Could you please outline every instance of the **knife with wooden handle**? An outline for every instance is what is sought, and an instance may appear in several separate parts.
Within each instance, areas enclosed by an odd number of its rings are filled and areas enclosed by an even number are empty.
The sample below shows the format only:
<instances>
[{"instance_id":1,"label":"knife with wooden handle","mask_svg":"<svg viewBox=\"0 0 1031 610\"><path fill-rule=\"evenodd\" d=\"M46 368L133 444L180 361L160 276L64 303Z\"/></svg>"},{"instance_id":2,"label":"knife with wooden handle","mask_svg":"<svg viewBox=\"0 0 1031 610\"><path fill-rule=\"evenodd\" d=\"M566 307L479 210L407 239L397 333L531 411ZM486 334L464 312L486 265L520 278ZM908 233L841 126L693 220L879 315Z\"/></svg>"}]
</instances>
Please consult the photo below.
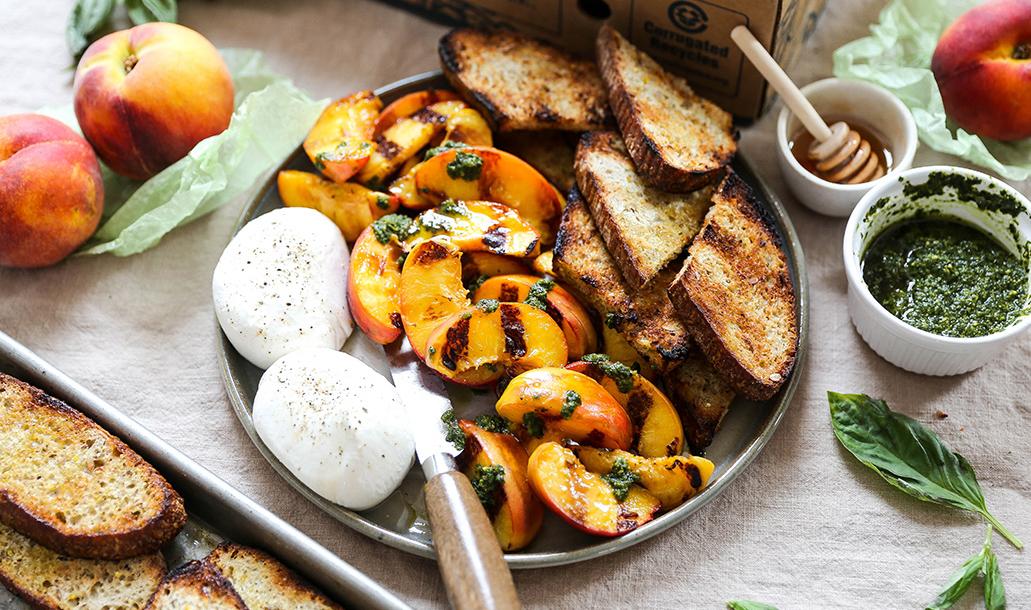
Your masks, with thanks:
<instances>
[{"instance_id":1,"label":"knife with wooden handle","mask_svg":"<svg viewBox=\"0 0 1031 610\"><path fill-rule=\"evenodd\" d=\"M520 605L511 575L487 515L469 481L457 468L454 457L459 450L447 440L442 416L451 406L443 381L422 364L407 340L403 339L385 347L395 383L404 404L415 443L416 454L427 480L424 490L426 503L438 565L452 606L458 610L519 609Z\"/></svg>"}]
</instances>

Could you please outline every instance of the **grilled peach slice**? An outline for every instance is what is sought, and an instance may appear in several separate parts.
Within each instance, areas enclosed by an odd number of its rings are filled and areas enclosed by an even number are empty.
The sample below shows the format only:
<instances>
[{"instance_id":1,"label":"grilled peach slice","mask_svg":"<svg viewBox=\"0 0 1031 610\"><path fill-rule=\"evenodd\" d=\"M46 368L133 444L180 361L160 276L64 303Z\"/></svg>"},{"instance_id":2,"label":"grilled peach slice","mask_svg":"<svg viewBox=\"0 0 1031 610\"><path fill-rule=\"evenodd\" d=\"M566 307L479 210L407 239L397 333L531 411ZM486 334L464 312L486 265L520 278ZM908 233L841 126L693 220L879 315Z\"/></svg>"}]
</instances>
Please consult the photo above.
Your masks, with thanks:
<instances>
[{"instance_id":1,"label":"grilled peach slice","mask_svg":"<svg viewBox=\"0 0 1031 610\"><path fill-rule=\"evenodd\" d=\"M477 146L490 147L493 143L493 136L488 124L480 113L474 109L468 107L460 110L449 116L446 122L443 143L460 143L470 146Z\"/></svg>"},{"instance_id":2,"label":"grilled peach slice","mask_svg":"<svg viewBox=\"0 0 1031 610\"><path fill-rule=\"evenodd\" d=\"M397 339L403 329L400 311L398 290L401 274L400 259L402 251L399 245L391 239L381 243L370 226L361 233L351 251L347 289L347 298L352 317L364 333L375 342L386 345Z\"/></svg>"},{"instance_id":3,"label":"grilled peach slice","mask_svg":"<svg viewBox=\"0 0 1031 610\"><path fill-rule=\"evenodd\" d=\"M630 470L639 480L639 484L654 496L661 502L663 510L669 510L678 506L701 491L709 480L714 469L714 463L704 458L695 456L643 457L624 451L600 449L580 446L572 450L590 472L605 474L611 472L617 459L622 459Z\"/></svg>"},{"instance_id":4,"label":"grilled peach slice","mask_svg":"<svg viewBox=\"0 0 1031 610\"><path fill-rule=\"evenodd\" d=\"M447 379L464 385L479 386L494 382L510 371L514 373L536 368L561 366L568 358L564 336L554 321L544 312L530 305L489 301L481 301L475 306L456 313L445 320L429 335L425 363Z\"/></svg>"},{"instance_id":5,"label":"grilled peach slice","mask_svg":"<svg viewBox=\"0 0 1031 610\"><path fill-rule=\"evenodd\" d=\"M546 246L553 244L558 221L565 204L561 194L533 167L510 153L488 147L466 147L442 152L425 161L415 172L416 187L420 195L436 203L449 199L462 200L484 200L498 202L513 208L541 234L542 244Z\"/></svg>"},{"instance_id":6,"label":"grilled peach slice","mask_svg":"<svg viewBox=\"0 0 1031 610\"><path fill-rule=\"evenodd\" d=\"M409 253L402 268L398 290L399 298L399 309L404 330L416 354L425 359L428 339L436 327L451 316L468 308L470 304L468 293L461 280L461 251L445 237L437 237L419 244Z\"/></svg>"},{"instance_id":7,"label":"grilled peach slice","mask_svg":"<svg viewBox=\"0 0 1031 610\"><path fill-rule=\"evenodd\" d=\"M447 200L435 208L424 212L415 219L413 233L404 244L406 250L436 235L445 234L463 251L484 250L497 254L524 257L533 257L540 251L540 237L536 230L513 210L501 204L484 201L461 201Z\"/></svg>"},{"instance_id":8,"label":"grilled peach slice","mask_svg":"<svg viewBox=\"0 0 1031 610\"><path fill-rule=\"evenodd\" d=\"M484 251L465 251L462 258L462 266L463 282L475 288L488 278L499 275L516 274L525 274L530 271L523 262L516 258L495 254Z\"/></svg>"},{"instance_id":9,"label":"grilled peach slice","mask_svg":"<svg viewBox=\"0 0 1031 610\"><path fill-rule=\"evenodd\" d=\"M528 455L515 437L509 433L488 431L469 420L459 420L458 424L466 437L465 449L457 458L459 466L473 484L491 520L498 541L503 551L513 551L524 547L531 542L539 530L543 519L543 505L530 488L527 471ZM498 477L498 466L503 469Z\"/></svg>"},{"instance_id":10,"label":"grilled peach slice","mask_svg":"<svg viewBox=\"0 0 1031 610\"><path fill-rule=\"evenodd\" d=\"M357 175L357 180L371 188L378 188L386 186L388 178L398 171L405 163L431 142L434 136L442 131L449 116L466 106L462 101L445 101L432 104L416 112L410 116L399 119L375 138L375 145L368 161Z\"/></svg>"},{"instance_id":11,"label":"grilled peach slice","mask_svg":"<svg viewBox=\"0 0 1031 610\"><path fill-rule=\"evenodd\" d=\"M559 324L566 339L570 359L577 359L597 349L597 334L589 314L571 294L552 280L529 275L520 274L496 276L488 279L474 292L473 300L494 299L504 302L529 302L538 306L543 305L545 311Z\"/></svg>"},{"instance_id":12,"label":"grilled peach slice","mask_svg":"<svg viewBox=\"0 0 1031 610\"><path fill-rule=\"evenodd\" d=\"M684 447L684 429L677 410L663 392L652 383L623 364L609 360L598 359L596 363L581 361L571 363L565 368L587 375L601 384L626 410L634 426L634 441L632 447L635 452L646 457L661 457L679 455Z\"/></svg>"},{"instance_id":13,"label":"grilled peach slice","mask_svg":"<svg viewBox=\"0 0 1031 610\"><path fill-rule=\"evenodd\" d=\"M429 89L411 93L403 96L392 102L383 109L375 123L374 135L379 135L402 118L409 117L425 107L438 102L460 100L459 96L451 91L440 89Z\"/></svg>"},{"instance_id":14,"label":"grilled peach slice","mask_svg":"<svg viewBox=\"0 0 1031 610\"><path fill-rule=\"evenodd\" d=\"M303 147L310 160L322 173L335 182L344 183L366 165L375 148L373 140L376 125L382 103L371 91L365 90L341 99L331 104L323 111L303 143Z\"/></svg>"},{"instance_id":15,"label":"grilled peach slice","mask_svg":"<svg viewBox=\"0 0 1031 610\"><path fill-rule=\"evenodd\" d=\"M536 258L534 260L532 265L535 272L548 275L553 275L553 250L548 250L543 252Z\"/></svg>"},{"instance_id":16,"label":"grilled peach slice","mask_svg":"<svg viewBox=\"0 0 1031 610\"><path fill-rule=\"evenodd\" d=\"M616 498L614 489L602 476L588 470L572 451L555 442L548 442L537 447L529 457L528 468L530 485L539 498L552 510L575 528L593 535L613 537L625 534L652 520L661 508L660 500L638 485L629 485L622 500Z\"/></svg>"},{"instance_id":17,"label":"grilled peach slice","mask_svg":"<svg viewBox=\"0 0 1031 610\"><path fill-rule=\"evenodd\" d=\"M629 449L633 439L633 425L626 412L600 384L586 375L562 368L538 368L521 374L511 380L495 406L498 414L510 421L523 424L530 436L541 437L546 432L583 444L606 448Z\"/></svg>"},{"instance_id":18,"label":"grilled peach slice","mask_svg":"<svg viewBox=\"0 0 1031 610\"><path fill-rule=\"evenodd\" d=\"M375 220L398 209L398 202L396 198L382 193L376 192L354 183L338 183L327 180L313 173L293 170L279 171L277 182L280 198L287 207L304 207L316 209L332 220L339 227L348 243L356 240L361 232Z\"/></svg>"},{"instance_id":19,"label":"grilled peach slice","mask_svg":"<svg viewBox=\"0 0 1031 610\"><path fill-rule=\"evenodd\" d=\"M646 378L652 381L657 378L657 372L618 331L612 328L607 323L602 325L602 341L604 352L612 361L621 362L630 367Z\"/></svg>"}]
</instances>

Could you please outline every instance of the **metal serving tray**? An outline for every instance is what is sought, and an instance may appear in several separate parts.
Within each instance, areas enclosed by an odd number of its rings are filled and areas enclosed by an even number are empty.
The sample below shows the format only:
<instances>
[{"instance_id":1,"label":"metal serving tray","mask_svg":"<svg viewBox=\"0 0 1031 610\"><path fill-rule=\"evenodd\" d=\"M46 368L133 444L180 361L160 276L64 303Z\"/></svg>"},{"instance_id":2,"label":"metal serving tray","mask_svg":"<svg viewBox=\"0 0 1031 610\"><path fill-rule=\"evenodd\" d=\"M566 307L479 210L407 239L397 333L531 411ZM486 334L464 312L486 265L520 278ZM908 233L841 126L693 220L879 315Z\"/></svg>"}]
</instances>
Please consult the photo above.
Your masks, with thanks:
<instances>
[{"instance_id":1,"label":"metal serving tray","mask_svg":"<svg viewBox=\"0 0 1031 610\"><path fill-rule=\"evenodd\" d=\"M140 425L131 418L102 400L4 333L0 331L0 371L32 384L76 408L123 441L158 469L183 497L191 520L165 552L170 567L191 559L202 557L223 539L264 549L346 607L383 610L406 610L411 608L374 581L290 525L260 506ZM0 586L0 609L28 608Z\"/></svg>"}]
</instances>

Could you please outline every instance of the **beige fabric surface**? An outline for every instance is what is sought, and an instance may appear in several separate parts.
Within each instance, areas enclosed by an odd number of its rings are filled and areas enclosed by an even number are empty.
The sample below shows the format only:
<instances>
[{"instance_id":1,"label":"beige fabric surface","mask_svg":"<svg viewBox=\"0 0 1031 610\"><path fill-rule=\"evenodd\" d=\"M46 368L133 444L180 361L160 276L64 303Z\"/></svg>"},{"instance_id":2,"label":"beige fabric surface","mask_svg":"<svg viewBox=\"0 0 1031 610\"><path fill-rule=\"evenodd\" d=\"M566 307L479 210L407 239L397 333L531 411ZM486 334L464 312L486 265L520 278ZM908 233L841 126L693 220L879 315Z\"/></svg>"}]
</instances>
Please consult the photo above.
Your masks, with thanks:
<instances>
[{"instance_id":1,"label":"beige fabric surface","mask_svg":"<svg viewBox=\"0 0 1031 610\"><path fill-rule=\"evenodd\" d=\"M979 549L985 531L977 517L915 501L893 489L839 448L830 429L825 390L869 393L928 424L975 466L994 515L1031 543L1031 337L1025 337L995 362L975 373L944 379L915 376L892 367L867 348L848 321L841 250L844 221L819 216L798 205L786 191L775 164L772 114L743 132L742 148L787 206L804 245L810 273L812 326L807 367L793 405L766 451L722 495L679 526L629 550L585 564L515 574L524 604L537 608L720 608L727 599L752 598L791 608L914 608L932 599L949 575ZM77 259L40 271L0 270L0 327L217 474L420 608L442 607L447 601L434 563L380 545L327 518L280 480L252 446L231 411L219 378L210 290L210 275L240 210L241 201L172 234L153 250L126 259L109 256ZM316 96L337 96L436 67L436 40L445 28L379 3L339 0L181 0L181 20L219 45L264 49L273 65ZM62 34L71 0L36 2L1 0L0 5L0 115L69 101L72 70ZM832 50L864 33L883 2L833 0L793 75L801 84L830 75ZM1012 608L1031 608L1031 551L1019 553L996 536L996 548ZM917 165L955 161L921 148ZM980 607L980 594L971 593L958 608ZM939 408L950 415L941 421L932 416Z\"/></svg>"}]
</instances>

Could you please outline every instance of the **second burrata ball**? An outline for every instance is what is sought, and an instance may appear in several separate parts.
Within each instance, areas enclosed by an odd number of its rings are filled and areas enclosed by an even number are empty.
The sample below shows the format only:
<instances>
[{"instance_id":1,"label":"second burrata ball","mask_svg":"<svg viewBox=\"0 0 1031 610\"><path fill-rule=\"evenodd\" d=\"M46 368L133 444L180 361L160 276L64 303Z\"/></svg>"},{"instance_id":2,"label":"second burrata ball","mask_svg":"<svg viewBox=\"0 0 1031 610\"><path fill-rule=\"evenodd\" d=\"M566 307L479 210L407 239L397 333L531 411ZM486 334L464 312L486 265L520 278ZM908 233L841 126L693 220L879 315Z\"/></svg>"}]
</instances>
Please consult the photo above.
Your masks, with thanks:
<instances>
[{"instance_id":1,"label":"second burrata ball","mask_svg":"<svg viewBox=\"0 0 1031 610\"><path fill-rule=\"evenodd\" d=\"M263 374L254 400L252 417L258 435L280 461L301 481L315 492L330 501L354 510L365 510L383 501L399 486L412 464L414 445L397 391L386 379L359 360L348 354L326 349L303 349L281 358Z\"/></svg>"},{"instance_id":2,"label":"second burrata ball","mask_svg":"<svg viewBox=\"0 0 1031 610\"><path fill-rule=\"evenodd\" d=\"M212 292L217 317L224 332L238 352L256 366L265 369L282 356L300 348L317 347L340 349L351 333L353 325L346 303L346 285L349 254L346 242L335 224L319 212L304 208L282 208L267 213L251 221L240 230L224 251L214 271Z\"/></svg>"}]
</instances>

